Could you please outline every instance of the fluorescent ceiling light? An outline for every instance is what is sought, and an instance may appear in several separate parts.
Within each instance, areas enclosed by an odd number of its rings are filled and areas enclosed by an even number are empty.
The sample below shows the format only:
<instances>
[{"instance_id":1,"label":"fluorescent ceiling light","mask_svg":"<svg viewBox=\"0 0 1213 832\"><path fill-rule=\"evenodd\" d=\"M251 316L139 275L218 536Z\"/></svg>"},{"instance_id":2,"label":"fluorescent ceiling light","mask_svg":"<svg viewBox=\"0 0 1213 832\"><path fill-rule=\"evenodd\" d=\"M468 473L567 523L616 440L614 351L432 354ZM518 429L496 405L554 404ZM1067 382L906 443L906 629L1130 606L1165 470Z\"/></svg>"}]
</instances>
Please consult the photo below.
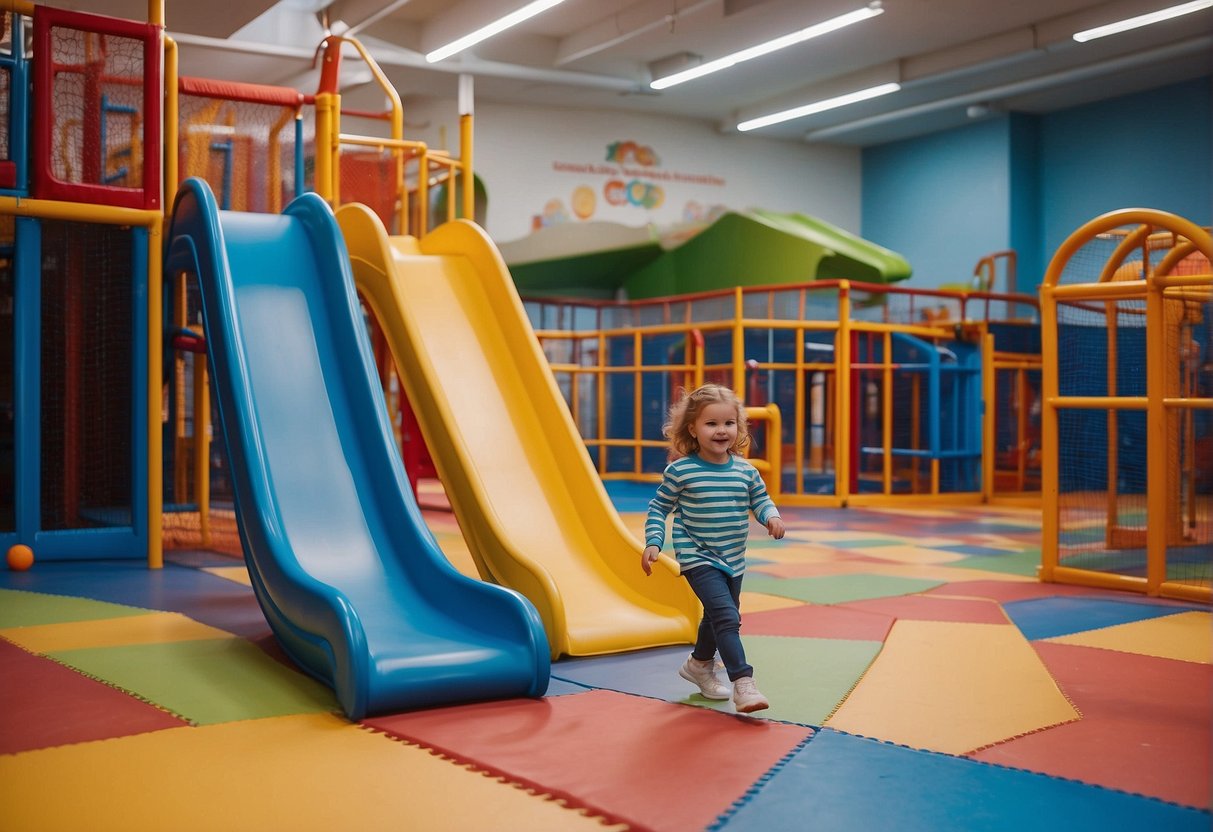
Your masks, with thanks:
<instances>
[{"instance_id":1,"label":"fluorescent ceiling light","mask_svg":"<svg viewBox=\"0 0 1213 832\"><path fill-rule=\"evenodd\" d=\"M425 59L430 63L438 62L537 15L559 4L565 0L536 0L493 22L450 43L426 54Z\"/></svg>"},{"instance_id":2,"label":"fluorescent ceiling light","mask_svg":"<svg viewBox=\"0 0 1213 832\"><path fill-rule=\"evenodd\" d=\"M1195 0L1195 2L1190 2L1130 18L1113 23L1078 32L1072 36L1075 41L1084 42L1145 26L1213 7L1213 0Z\"/></svg>"},{"instance_id":3,"label":"fluorescent ceiling light","mask_svg":"<svg viewBox=\"0 0 1213 832\"><path fill-rule=\"evenodd\" d=\"M873 87L820 101L742 122L737 125L738 130L744 132L764 127L877 97L898 91L901 85L897 83L887 83Z\"/></svg>"},{"instance_id":4,"label":"fluorescent ceiling light","mask_svg":"<svg viewBox=\"0 0 1213 832\"><path fill-rule=\"evenodd\" d=\"M880 2L874 2L865 7L726 56L651 82L651 88L660 90L729 68L735 65L782 49L884 13Z\"/></svg>"}]
</instances>

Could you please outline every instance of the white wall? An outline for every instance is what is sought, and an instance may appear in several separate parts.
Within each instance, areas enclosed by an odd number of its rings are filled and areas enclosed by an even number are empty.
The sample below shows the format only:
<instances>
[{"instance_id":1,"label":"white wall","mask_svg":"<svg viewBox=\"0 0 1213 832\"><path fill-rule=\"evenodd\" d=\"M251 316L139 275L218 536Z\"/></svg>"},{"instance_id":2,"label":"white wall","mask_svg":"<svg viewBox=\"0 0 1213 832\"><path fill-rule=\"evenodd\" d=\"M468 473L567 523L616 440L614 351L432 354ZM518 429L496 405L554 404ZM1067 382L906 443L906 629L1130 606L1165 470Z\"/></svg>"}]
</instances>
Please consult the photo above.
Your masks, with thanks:
<instances>
[{"instance_id":1,"label":"white wall","mask_svg":"<svg viewBox=\"0 0 1213 832\"><path fill-rule=\"evenodd\" d=\"M488 192L487 230L498 243L514 240L552 222L611 221L634 227L650 224L665 227L700 217L712 211L754 208L810 214L858 234L860 229L861 167L859 150L824 147L738 135L723 135L704 122L613 112L566 110L478 104L475 113L474 166ZM458 119L455 101L411 99L405 102L405 136L458 152Z\"/></svg>"}]
</instances>

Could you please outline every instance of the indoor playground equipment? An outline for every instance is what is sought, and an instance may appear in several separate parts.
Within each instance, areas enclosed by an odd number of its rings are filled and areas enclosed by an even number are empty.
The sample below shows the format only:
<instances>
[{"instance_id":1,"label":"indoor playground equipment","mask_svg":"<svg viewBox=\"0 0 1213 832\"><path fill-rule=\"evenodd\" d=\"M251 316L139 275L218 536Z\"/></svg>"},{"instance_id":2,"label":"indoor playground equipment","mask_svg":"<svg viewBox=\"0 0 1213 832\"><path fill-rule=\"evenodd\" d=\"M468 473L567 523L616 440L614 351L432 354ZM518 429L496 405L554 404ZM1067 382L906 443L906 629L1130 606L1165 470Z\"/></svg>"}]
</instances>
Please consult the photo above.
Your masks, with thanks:
<instances>
[{"instance_id":1,"label":"indoor playground equipment","mask_svg":"<svg viewBox=\"0 0 1213 832\"><path fill-rule=\"evenodd\" d=\"M315 195L303 194L278 216L219 211L206 183L189 179L178 195L167 240L167 274L187 273L200 284L214 387L232 468L248 571L258 600L279 642L298 664L334 688L348 717L461 701L542 695L548 685L549 661L544 629L532 605L516 592L463 576L444 558L413 501L394 442L344 248L330 209Z\"/></svg>"},{"instance_id":2,"label":"indoor playground equipment","mask_svg":"<svg viewBox=\"0 0 1213 832\"><path fill-rule=\"evenodd\" d=\"M336 214L353 262L356 284L385 333L441 479L482 577L520 590L535 603L547 629L553 656L598 654L693 641L698 618L697 603L688 586L676 577L676 566L647 578L637 567L641 547L621 521L592 466L529 325L508 271L492 243L480 228L463 220L445 224L422 238L388 236L379 219L362 205L341 207Z\"/></svg>"},{"instance_id":3,"label":"indoor playground equipment","mask_svg":"<svg viewBox=\"0 0 1213 832\"><path fill-rule=\"evenodd\" d=\"M818 281L792 286L750 286L643 301L528 299L525 307L602 479L656 479L666 462L660 426L677 391L709 379L735 388L750 406L774 406L781 415L782 433L767 440L764 427L755 432L758 446L781 445L779 484L784 504L838 505L912 499L979 500L1032 491L1035 484L1034 431L1029 403L1032 377L1039 372L1038 317L1035 299L1025 295L917 290L845 281Z\"/></svg>"},{"instance_id":4,"label":"indoor playground equipment","mask_svg":"<svg viewBox=\"0 0 1213 832\"><path fill-rule=\"evenodd\" d=\"M1060 247L1049 265L1042 291L1044 477L1041 576L1043 580L1084 584L1208 602L1213 584L1213 485L1210 449L1213 445L1213 340L1210 333L1213 293L1213 245L1209 231L1175 215L1149 209L1129 209L1105 214L1080 227Z\"/></svg>"},{"instance_id":5,"label":"indoor playground equipment","mask_svg":"<svg viewBox=\"0 0 1213 832\"><path fill-rule=\"evenodd\" d=\"M317 107L317 147L332 149L339 160L342 145L380 148L385 153L419 159L418 213L412 226L401 212L409 200L396 198L397 212L386 217L367 206L348 204L336 212L353 262L355 280L388 347L394 374L398 376L482 578L519 590L534 603L545 625L552 656L597 654L693 641L700 608L689 587L669 572L649 580L635 568L641 546L625 528L594 472L539 350L509 274L495 246L474 225L450 221L428 234L390 236L388 227L428 229L425 171L433 158L422 145L401 140L403 117L398 97L369 54L358 48L390 103L391 139L354 136L341 131L341 100L336 93L341 43L330 37ZM474 205L470 172L471 101L462 101L462 159L437 158L461 189L464 205ZM340 165L321 152L316 159L316 193L338 204ZM393 181L406 194L406 175L399 168Z\"/></svg>"},{"instance_id":6,"label":"indoor playground equipment","mask_svg":"<svg viewBox=\"0 0 1213 832\"><path fill-rule=\"evenodd\" d=\"M0 307L8 317L0 366L0 493L10 497L0 515L0 549L19 543L31 547L38 560L147 557L150 565L159 566L161 363L159 344L161 265L161 87L164 48L160 16L144 24L10 1L0 4L0 156L0 230Z\"/></svg>"}]
</instances>

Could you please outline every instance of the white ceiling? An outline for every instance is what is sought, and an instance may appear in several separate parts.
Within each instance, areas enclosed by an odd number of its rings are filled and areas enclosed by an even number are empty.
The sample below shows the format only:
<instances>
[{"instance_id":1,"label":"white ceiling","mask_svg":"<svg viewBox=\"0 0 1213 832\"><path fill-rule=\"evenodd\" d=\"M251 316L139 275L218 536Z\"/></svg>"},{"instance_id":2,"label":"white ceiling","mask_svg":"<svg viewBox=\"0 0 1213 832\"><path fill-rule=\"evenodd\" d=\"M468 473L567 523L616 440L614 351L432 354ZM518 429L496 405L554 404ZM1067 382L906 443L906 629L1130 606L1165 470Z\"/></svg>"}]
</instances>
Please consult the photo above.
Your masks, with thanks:
<instances>
[{"instance_id":1,"label":"white ceiling","mask_svg":"<svg viewBox=\"0 0 1213 832\"><path fill-rule=\"evenodd\" d=\"M954 127L1000 112L1044 113L1213 74L1213 9L1085 44L1073 42L1072 32L1172 5L1183 0L883 0L884 14L839 31L656 94L648 89L653 64L688 53L708 61L860 7L867 0L570 0L471 50L431 66L423 54L524 5L526 0L341 0L166 0L166 26L180 46L182 74L293 86L307 93L315 90L313 56L328 23L336 33L350 29L379 62L406 103L414 95L455 99L459 73L473 75L476 101L659 114L704 120L730 131L738 121L894 79L903 85L898 93L755 131L767 137L864 146ZM50 0L53 5L144 20L148 0ZM346 97L357 97L358 63L345 61Z\"/></svg>"}]
</instances>

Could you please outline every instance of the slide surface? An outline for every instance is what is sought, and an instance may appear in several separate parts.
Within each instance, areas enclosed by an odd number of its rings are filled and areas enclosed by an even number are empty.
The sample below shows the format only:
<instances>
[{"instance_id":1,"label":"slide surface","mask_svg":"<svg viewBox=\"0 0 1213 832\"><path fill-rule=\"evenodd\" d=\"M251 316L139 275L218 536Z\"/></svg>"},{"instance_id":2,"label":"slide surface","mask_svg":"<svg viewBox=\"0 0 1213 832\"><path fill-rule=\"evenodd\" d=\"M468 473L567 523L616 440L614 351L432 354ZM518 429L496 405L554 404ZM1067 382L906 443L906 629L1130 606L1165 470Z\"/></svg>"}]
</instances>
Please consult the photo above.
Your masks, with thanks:
<instances>
[{"instance_id":1,"label":"slide surface","mask_svg":"<svg viewBox=\"0 0 1213 832\"><path fill-rule=\"evenodd\" d=\"M169 233L165 275L187 272L198 276L216 400L230 459L242 541L254 590L277 639L299 665L333 687L350 718L437 704L543 694L551 666L544 633L534 607L518 593L460 575L445 559L423 521L409 489L388 420L344 246L328 206L312 193L298 198L280 215L221 213L204 181L187 180L177 197Z\"/></svg>"},{"instance_id":2,"label":"slide surface","mask_svg":"<svg viewBox=\"0 0 1213 832\"><path fill-rule=\"evenodd\" d=\"M378 218L362 205L340 207L336 217L346 240L357 286L384 330L407 394L472 554L483 578L518 590L536 605L546 628L552 655L593 655L694 641L700 608L687 583L667 568L646 577L639 567L641 547L619 519L591 462L527 319L516 290L498 250L479 227L465 221L448 222L422 239L388 236Z\"/></svg>"}]
</instances>

